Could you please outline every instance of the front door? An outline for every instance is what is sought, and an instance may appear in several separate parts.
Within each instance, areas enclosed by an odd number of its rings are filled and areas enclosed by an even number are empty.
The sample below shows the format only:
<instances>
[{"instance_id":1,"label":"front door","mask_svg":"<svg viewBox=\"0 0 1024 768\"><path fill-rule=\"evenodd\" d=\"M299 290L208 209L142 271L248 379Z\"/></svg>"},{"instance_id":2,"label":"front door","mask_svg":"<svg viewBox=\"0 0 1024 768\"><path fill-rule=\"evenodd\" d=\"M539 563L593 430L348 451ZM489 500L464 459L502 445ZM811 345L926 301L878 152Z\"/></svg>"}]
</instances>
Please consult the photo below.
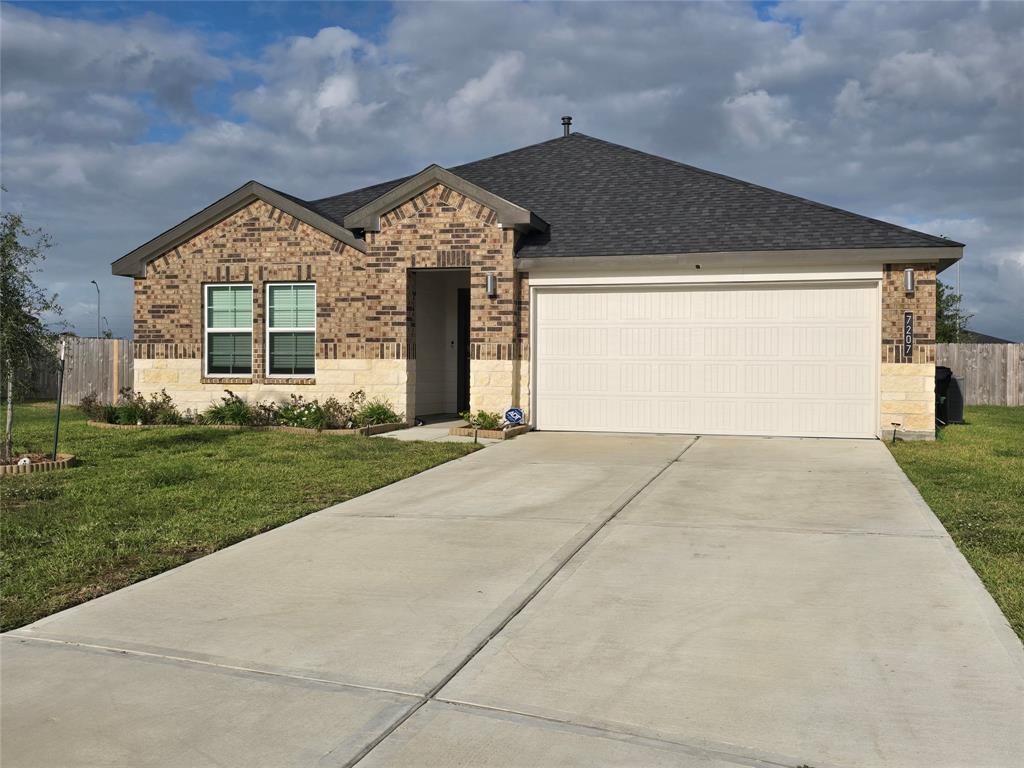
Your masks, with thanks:
<instances>
[{"instance_id":1,"label":"front door","mask_svg":"<svg viewBox=\"0 0 1024 768\"><path fill-rule=\"evenodd\" d=\"M460 413L469 410L469 384L470 316L470 290L461 287L458 291L457 322L457 409Z\"/></svg>"}]
</instances>

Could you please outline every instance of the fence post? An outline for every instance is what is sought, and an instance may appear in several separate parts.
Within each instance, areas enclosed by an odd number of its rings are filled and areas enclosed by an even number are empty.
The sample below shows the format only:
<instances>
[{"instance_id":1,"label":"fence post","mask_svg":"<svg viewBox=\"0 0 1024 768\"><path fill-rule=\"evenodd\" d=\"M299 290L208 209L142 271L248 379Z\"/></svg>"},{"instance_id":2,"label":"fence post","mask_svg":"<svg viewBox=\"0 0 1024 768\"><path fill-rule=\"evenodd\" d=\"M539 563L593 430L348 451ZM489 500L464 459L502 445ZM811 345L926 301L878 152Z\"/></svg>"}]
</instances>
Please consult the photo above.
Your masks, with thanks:
<instances>
[{"instance_id":1,"label":"fence post","mask_svg":"<svg viewBox=\"0 0 1024 768\"><path fill-rule=\"evenodd\" d=\"M117 402L117 397L120 390L119 381L119 351L120 339L113 339L111 358L112 378L112 391L111 402Z\"/></svg>"}]
</instances>

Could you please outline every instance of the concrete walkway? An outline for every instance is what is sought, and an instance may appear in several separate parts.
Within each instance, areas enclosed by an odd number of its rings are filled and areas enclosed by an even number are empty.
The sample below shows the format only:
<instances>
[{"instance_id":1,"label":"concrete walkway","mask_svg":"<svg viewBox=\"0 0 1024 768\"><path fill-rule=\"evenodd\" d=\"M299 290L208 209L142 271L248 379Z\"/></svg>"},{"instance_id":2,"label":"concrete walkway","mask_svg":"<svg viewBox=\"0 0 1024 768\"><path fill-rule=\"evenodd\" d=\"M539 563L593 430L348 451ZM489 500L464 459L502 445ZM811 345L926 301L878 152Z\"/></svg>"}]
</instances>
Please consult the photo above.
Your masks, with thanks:
<instances>
[{"instance_id":1,"label":"concrete walkway","mask_svg":"<svg viewBox=\"0 0 1024 768\"><path fill-rule=\"evenodd\" d=\"M768 766L1018 766L1024 759L1024 650L974 575L881 444L876 442L533 433L501 444L314 515L4 636L2 667L2 766L18 766Z\"/></svg>"},{"instance_id":2,"label":"concrete walkway","mask_svg":"<svg viewBox=\"0 0 1024 768\"><path fill-rule=\"evenodd\" d=\"M426 423L404 429L379 434L373 437L385 439L393 439L401 441L460 442L474 443L474 437L454 435L449 434L450 427L462 427L466 425L466 421L458 417L437 417L428 419ZM497 444L500 440L476 437L476 442L483 445Z\"/></svg>"}]
</instances>

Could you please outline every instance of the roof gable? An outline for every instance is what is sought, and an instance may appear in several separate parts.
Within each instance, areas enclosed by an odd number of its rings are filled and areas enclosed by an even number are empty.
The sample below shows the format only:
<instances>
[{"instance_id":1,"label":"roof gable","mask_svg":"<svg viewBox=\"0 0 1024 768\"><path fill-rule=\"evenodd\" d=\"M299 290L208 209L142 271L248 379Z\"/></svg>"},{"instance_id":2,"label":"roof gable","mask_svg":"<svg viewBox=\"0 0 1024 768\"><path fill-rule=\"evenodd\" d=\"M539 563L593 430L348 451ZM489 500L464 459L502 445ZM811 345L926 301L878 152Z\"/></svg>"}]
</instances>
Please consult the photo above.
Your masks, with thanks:
<instances>
[{"instance_id":1,"label":"roof gable","mask_svg":"<svg viewBox=\"0 0 1024 768\"><path fill-rule=\"evenodd\" d=\"M254 181L250 181L196 214L113 262L112 274L140 278L145 277L145 267L149 262L197 235L257 200L262 200L301 221L360 251L366 251L366 244L336 222L307 207L302 201Z\"/></svg>"},{"instance_id":2,"label":"roof gable","mask_svg":"<svg viewBox=\"0 0 1024 768\"><path fill-rule=\"evenodd\" d=\"M379 231L381 216L436 185L441 184L495 211L498 221L502 226L527 231L546 231L547 223L525 208L509 201L480 186L476 185L437 165L431 165L419 173L398 183L382 194L344 216L343 223L346 228Z\"/></svg>"}]
</instances>

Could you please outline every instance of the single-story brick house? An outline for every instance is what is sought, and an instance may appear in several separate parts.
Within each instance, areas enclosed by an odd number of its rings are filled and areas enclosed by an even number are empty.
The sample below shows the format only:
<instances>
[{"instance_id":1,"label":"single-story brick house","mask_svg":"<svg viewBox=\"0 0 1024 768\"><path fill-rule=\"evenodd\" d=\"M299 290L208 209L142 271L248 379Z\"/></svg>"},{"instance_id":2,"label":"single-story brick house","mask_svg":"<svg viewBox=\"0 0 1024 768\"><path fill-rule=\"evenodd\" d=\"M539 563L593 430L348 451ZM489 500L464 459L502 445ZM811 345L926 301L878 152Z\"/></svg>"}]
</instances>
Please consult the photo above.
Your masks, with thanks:
<instances>
[{"instance_id":1,"label":"single-story brick house","mask_svg":"<svg viewBox=\"0 0 1024 768\"><path fill-rule=\"evenodd\" d=\"M166 389L182 407L204 408L227 388L251 398L343 397L356 388L387 398L408 417L472 408L499 411L519 405L538 429L857 437L883 437L895 422L908 436L933 436L936 274L962 257L963 245L576 133L566 130L559 138L448 169L433 165L414 175L311 202L250 182L113 263L113 273L134 278L135 387L144 392Z\"/></svg>"}]
</instances>

